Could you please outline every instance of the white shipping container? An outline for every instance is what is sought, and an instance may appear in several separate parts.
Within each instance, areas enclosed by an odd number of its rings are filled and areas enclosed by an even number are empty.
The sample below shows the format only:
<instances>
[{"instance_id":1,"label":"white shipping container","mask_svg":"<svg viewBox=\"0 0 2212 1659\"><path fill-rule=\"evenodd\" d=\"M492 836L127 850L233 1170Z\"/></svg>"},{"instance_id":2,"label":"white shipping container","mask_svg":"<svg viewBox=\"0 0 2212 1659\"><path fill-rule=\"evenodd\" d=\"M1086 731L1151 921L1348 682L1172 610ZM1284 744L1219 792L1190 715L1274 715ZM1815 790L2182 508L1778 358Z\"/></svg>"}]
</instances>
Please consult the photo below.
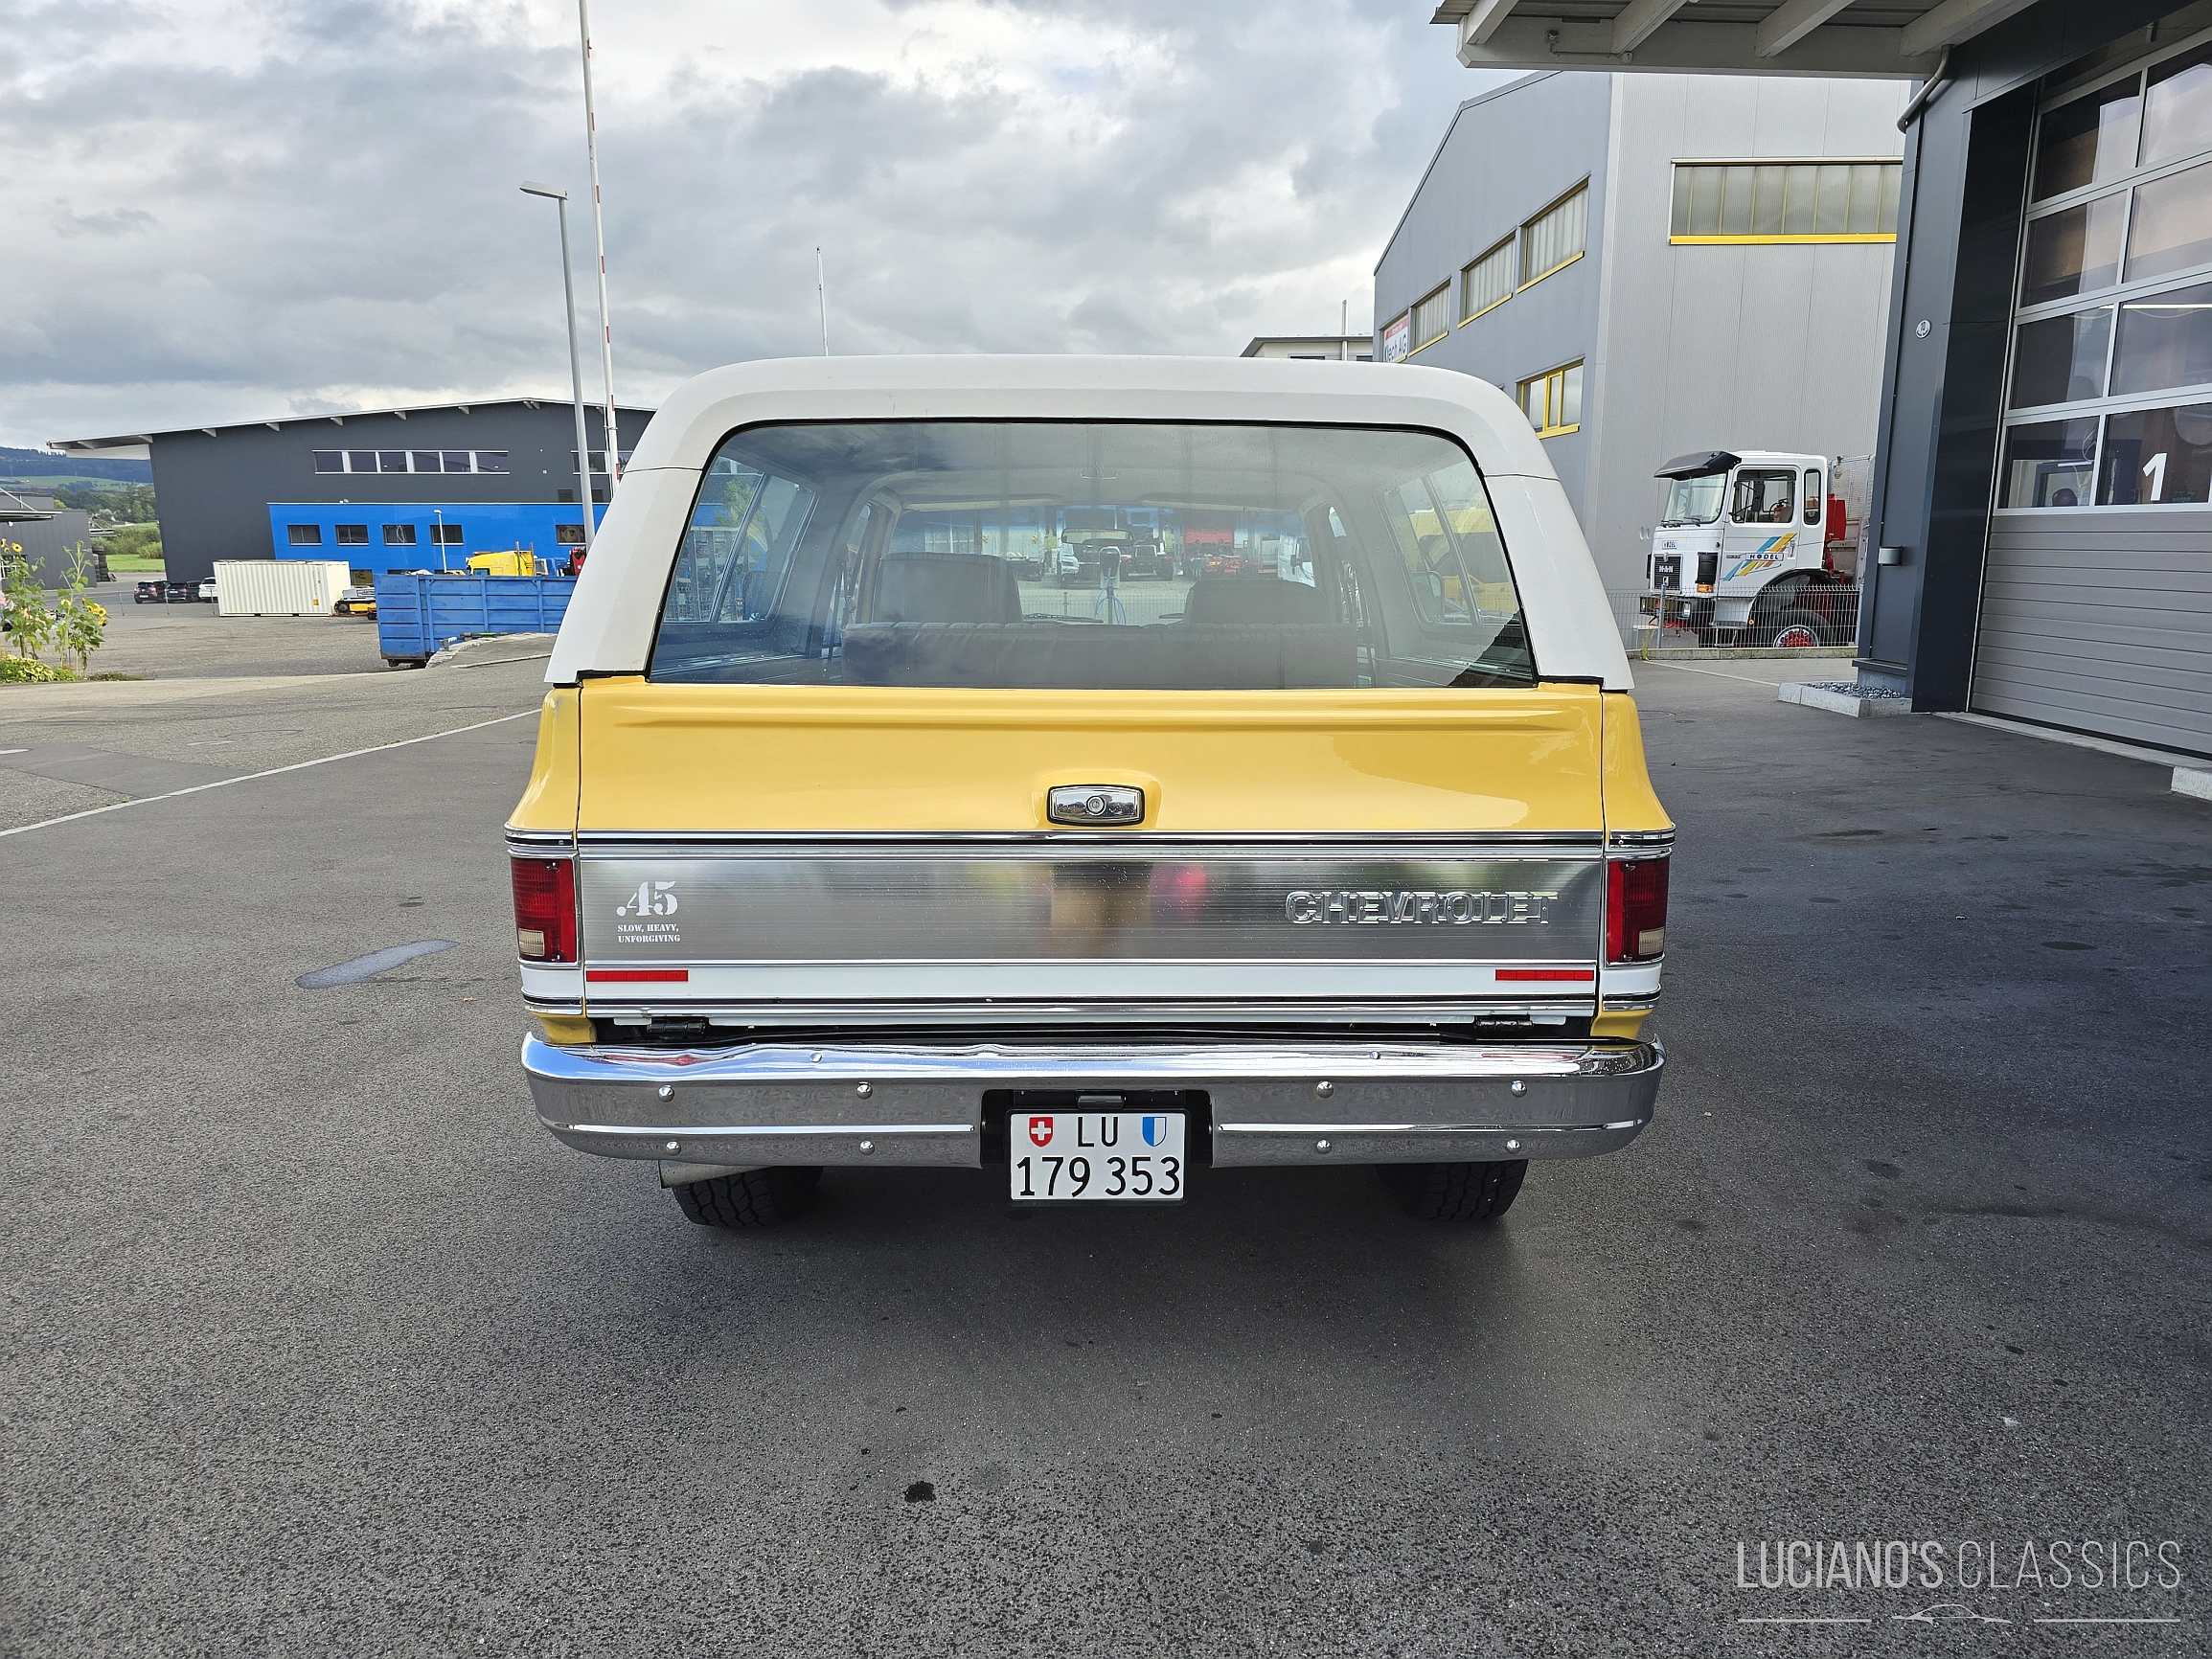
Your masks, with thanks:
<instances>
[{"instance_id":1,"label":"white shipping container","mask_svg":"<svg viewBox=\"0 0 2212 1659\"><path fill-rule=\"evenodd\" d=\"M352 580L350 568L344 561L269 560L217 561L214 566L218 614L225 616L330 616Z\"/></svg>"}]
</instances>

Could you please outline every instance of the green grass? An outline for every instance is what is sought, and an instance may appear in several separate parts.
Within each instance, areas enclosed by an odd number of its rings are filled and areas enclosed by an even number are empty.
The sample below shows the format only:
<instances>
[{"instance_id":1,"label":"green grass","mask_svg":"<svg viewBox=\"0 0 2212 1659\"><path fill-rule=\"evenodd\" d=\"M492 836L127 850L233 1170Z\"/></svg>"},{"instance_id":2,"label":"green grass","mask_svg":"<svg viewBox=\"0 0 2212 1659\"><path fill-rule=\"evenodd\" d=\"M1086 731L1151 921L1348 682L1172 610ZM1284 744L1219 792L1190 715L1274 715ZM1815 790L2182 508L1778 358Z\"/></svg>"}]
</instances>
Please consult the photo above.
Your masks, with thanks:
<instances>
[{"instance_id":1,"label":"green grass","mask_svg":"<svg viewBox=\"0 0 2212 1659\"><path fill-rule=\"evenodd\" d=\"M165 575L166 569L164 560L160 558L148 558L126 555L109 555L107 561L110 572L119 574L126 572L147 575Z\"/></svg>"}]
</instances>

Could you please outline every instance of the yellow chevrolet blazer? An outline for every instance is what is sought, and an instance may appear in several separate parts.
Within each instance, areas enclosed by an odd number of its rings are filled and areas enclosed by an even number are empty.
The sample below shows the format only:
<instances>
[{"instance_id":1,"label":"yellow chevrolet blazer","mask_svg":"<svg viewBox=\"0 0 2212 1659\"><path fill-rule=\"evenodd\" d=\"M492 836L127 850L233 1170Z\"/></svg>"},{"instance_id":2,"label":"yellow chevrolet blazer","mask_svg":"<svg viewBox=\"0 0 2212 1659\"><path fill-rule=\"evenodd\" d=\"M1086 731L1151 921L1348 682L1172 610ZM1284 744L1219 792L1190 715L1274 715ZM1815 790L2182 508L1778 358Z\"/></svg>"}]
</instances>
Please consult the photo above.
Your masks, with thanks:
<instances>
[{"instance_id":1,"label":"yellow chevrolet blazer","mask_svg":"<svg viewBox=\"0 0 2212 1659\"><path fill-rule=\"evenodd\" d=\"M1651 1121L1664 1055L1641 1028L1659 992L1672 826L1649 783L1626 655L1580 529L1539 443L1512 401L1475 377L1410 367L1255 360L968 356L773 360L709 372L680 388L649 425L613 500L552 654L533 777L509 827L522 994L536 1024L521 1056L539 1118L563 1143L602 1156L650 1161L691 1220L731 1228L777 1224L802 1209L828 1166L986 1167L1015 1205L1203 1203L1212 1169L1370 1164L1405 1212L1457 1221L1501 1216L1531 1163L1622 1148ZM1060 550L1092 549L1070 584Z\"/></svg>"}]
</instances>

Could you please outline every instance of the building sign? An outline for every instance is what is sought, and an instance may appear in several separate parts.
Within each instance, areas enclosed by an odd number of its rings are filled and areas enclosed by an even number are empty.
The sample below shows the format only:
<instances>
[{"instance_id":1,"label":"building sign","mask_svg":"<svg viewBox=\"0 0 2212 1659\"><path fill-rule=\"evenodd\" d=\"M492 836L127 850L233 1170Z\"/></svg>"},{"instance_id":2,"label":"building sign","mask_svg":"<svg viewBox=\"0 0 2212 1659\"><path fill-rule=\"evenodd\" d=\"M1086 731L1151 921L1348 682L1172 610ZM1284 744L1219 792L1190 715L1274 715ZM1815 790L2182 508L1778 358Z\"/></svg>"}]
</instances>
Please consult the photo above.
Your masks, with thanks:
<instances>
[{"instance_id":1,"label":"building sign","mask_svg":"<svg viewBox=\"0 0 2212 1659\"><path fill-rule=\"evenodd\" d=\"M1404 359L1410 353L1412 331L1410 311L1401 314L1385 326L1382 337L1382 354L1384 362L1396 362Z\"/></svg>"}]
</instances>

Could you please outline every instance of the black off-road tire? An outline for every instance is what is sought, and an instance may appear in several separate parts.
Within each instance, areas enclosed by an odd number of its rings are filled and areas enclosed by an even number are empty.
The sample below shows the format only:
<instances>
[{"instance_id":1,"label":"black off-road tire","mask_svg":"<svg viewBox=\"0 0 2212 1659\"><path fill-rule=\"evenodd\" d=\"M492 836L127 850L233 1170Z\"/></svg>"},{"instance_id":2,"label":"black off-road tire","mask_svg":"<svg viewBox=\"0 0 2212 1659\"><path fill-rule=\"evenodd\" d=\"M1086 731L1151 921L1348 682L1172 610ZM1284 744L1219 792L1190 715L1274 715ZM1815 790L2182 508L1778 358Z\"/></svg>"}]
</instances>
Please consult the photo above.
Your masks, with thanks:
<instances>
[{"instance_id":1,"label":"black off-road tire","mask_svg":"<svg viewBox=\"0 0 2212 1659\"><path fill-rule=\"evenodd\" d=\"M669 1189L687 1218L699 1225L738 1230L778 1226L793 1218L810 1204L822 1172L820 1166L766 1168L682 1184Z\"/></svg>"},{"instance_id":2,"label":"black off-road tire","mask_svg":"<svg viewBox=\"0 0 2212 1659\"><path fill-rule=\"evenodd\" d=\"M1755 625L1755 637L1758 644L1775 648L1808 648L1830 644L1830 628L1825 620L1815 613L1799 607L1767 616Z\"/></svg>"},{"instance_id":3,"label":"black off-road tire","mask_svg":"<svg viewBox=\"0 0 2212 1659\"><path fill-rule=\"evenodd\" d=\"M1422 1219L1467 1222L1496 1219L1510 1208L1522 1186L1528 1160L1461 1162L1377 1166L1378 1174L1397 1205L1407 1215Z\"/></svg>"}]
</instances>

